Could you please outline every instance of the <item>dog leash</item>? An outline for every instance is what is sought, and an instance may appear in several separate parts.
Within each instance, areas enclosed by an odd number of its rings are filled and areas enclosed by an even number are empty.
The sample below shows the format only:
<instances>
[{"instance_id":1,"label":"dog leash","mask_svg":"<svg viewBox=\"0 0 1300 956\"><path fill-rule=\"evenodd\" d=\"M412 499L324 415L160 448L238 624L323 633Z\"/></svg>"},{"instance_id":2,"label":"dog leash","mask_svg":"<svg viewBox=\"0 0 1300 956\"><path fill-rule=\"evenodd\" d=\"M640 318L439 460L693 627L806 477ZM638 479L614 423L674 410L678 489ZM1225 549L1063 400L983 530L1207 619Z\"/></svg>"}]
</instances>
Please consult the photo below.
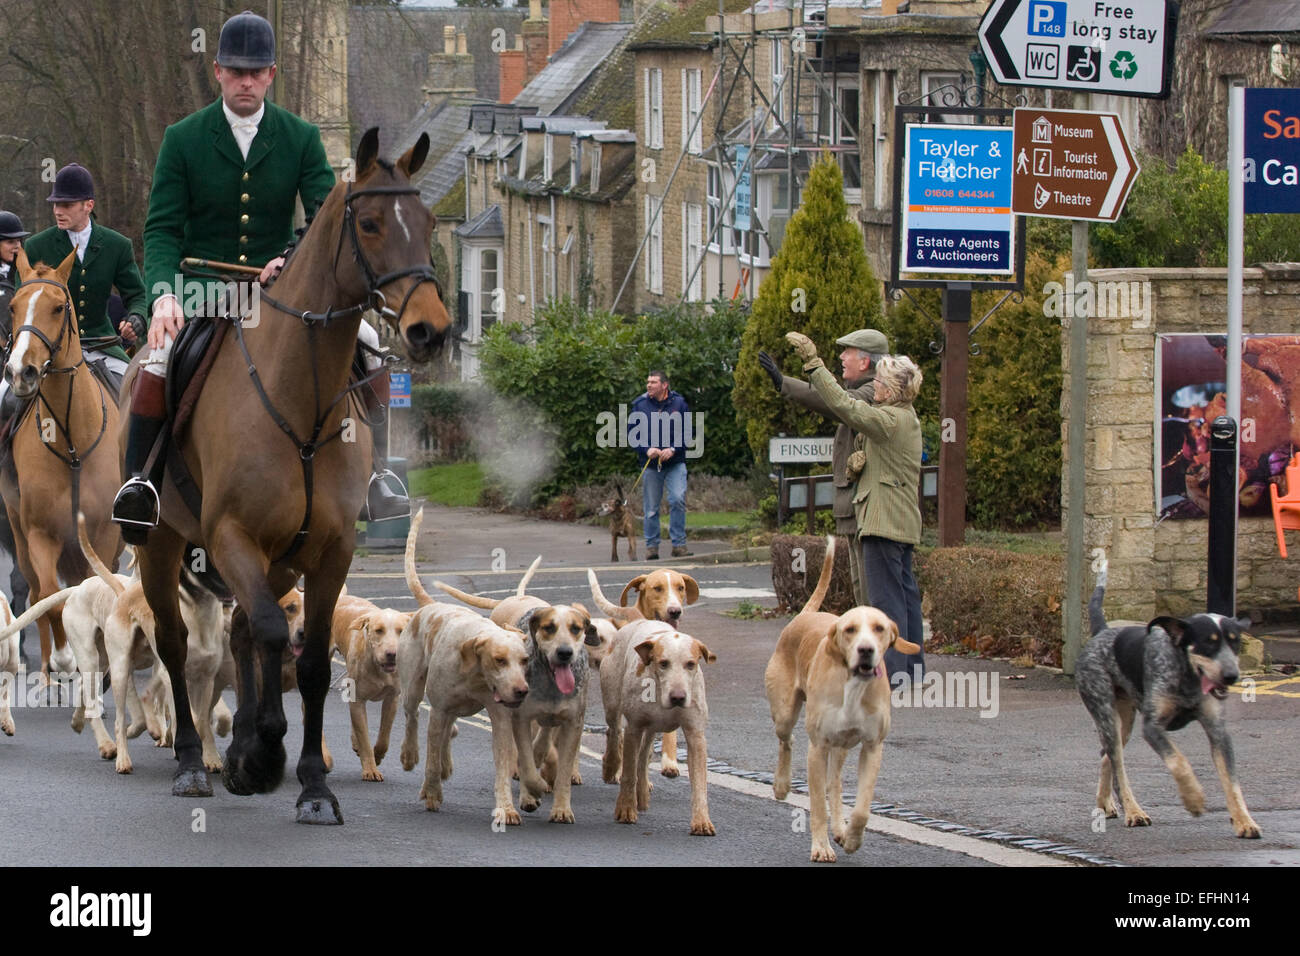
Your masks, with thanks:
<instances>
[{"instance_id":1,"label":"dog leash","mask_svg":"<svg viewBox=\"0 0 1300 956\"><path fill-rule=\"evenodd\" d=\"M634 483L629 490L629 499L635 488L640 481L645 472L648 467L650 459L647 457L646 462Z\"/></svg>"}]
</instances>

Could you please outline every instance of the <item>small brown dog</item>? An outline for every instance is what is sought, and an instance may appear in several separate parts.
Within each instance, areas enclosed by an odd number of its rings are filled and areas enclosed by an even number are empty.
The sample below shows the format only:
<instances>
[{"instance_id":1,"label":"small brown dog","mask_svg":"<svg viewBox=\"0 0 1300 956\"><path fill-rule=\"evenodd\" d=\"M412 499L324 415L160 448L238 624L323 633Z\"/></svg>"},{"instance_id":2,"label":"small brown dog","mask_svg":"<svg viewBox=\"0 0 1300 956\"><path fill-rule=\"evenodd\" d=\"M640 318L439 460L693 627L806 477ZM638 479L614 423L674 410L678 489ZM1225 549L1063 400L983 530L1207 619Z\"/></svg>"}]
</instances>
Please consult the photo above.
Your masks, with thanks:
<instances>
[{"instance_id":1,"label":"small brown dog","mask_svg":"<svg viewBox=\"0 0 1300 956\"><path fill-rule=\"evenodd\" d=\"M628 508L628 502L624 495L620 484L615 482L616 496L603 502L598 514L602 516L609 516L609 525L611 537L611 562L618 563L617 543L620 536L627 537L628 557L631 562L636 560L635 541L638 533L634 523L634 517Z\"/></svg>"}]
</instances>

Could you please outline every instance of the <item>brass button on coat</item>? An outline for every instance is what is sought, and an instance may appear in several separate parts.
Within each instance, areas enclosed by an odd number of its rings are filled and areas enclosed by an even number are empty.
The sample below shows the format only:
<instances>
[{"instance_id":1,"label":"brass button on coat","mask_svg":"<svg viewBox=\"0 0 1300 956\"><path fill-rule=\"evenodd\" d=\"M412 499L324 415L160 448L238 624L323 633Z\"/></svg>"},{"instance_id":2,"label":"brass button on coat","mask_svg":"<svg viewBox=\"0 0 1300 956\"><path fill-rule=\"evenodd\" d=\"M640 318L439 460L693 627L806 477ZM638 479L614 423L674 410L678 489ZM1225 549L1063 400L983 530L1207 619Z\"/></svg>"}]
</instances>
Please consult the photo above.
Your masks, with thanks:
<instances>
[{"instance_id":1,"label":"brass button on coat","mask_svg":"<svg viewBox=\"0 0 1300 956\"><path fill-rule=\"evenodd\" d=\"M248 257L244 254L239 255L239 261L242 265L242 263L246 263Z\"/></svg>"},{"instance_id":2,"label":"brass button on coat","mask_svg":"<svg viewBox=\"0 0 1300 956\"><path fill-rule=\"evenodd\" d=\"M242 214L240 218L241 225L248 223L250 217L246 214Z\"/></svg>"},{"instance_id":3,"label":"brass button on coat","mask_svg":"<svg viewBox=\"0 0 1300 956\"><path fill-rule=\"evenodd\" d=\"M243 193L240 198L241 203L247 203L249 200L249 194Z\"/></svg>"}]
</instances>

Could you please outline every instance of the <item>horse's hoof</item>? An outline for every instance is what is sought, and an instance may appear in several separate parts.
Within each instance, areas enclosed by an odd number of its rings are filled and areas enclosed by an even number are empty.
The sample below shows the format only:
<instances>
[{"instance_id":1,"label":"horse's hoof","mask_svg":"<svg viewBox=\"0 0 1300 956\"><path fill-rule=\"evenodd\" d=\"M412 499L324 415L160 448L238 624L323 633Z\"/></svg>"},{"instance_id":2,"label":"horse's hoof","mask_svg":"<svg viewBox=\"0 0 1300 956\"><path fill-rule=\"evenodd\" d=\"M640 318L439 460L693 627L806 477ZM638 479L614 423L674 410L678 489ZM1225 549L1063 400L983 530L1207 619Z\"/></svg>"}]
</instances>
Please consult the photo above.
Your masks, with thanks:
<instances>
[{"instance_id":1,"label":"horse's hoof","mask_svg":"<svg viewBox=\"0 0 1300 956\"><path fill-rule=\"evenodd\" d=\"M228 753L226 761L222 769L222 783L230 794L241 796L250 796L256 792L246 778L237 762Z\"/></svg>"},{"instance_id":2,"label":"horse's hoof","mask_svg":"<svg viewBox=\"0 0 1300 956\"><path fill-rule=\"evenodd\" d=\"M314 825L343 825L344 821L337 800L331 796L327 798L315 798L305 799L297 804L296 813L296 822L301 824Z\"/></svg>"},{"instance_id":3,"label":"horse's hoof","mask_svg":"<svg viewBox=\"0 0 1300 956\"><path fill-rule=\"evenodd\" d=\"M213 790L210 780L206 771L202 769L191 769L189 770L179 770L174 777L172 792L174 796L183 797L213 797Z\"/></svg>"}]
</instances>

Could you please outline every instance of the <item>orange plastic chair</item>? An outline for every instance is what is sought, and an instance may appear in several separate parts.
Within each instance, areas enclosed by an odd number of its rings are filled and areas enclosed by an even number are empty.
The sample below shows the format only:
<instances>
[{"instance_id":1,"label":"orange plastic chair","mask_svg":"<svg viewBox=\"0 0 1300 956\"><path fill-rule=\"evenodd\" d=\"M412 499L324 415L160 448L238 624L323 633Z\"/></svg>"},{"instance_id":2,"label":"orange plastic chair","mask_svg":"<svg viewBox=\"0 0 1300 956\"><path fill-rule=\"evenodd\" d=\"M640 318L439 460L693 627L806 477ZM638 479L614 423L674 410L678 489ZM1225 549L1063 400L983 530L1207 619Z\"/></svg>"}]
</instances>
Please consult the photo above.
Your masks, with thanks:
<instances>
[{"instance_id":1,"label":"orange plastic chair","mask_svg":"<svg viewBox=\"0 0 1300 956\"><path fill-rule=\"evenodd\" d=\"M1300 530L1300 451L1292 457L1285 470L1287 492L1285 496L1279 496L1277 483L1270 483L1270 493L1279 551L1282 558L1288 558L1284 534L1285 530Z\"/></svg>"}]
</instances>

